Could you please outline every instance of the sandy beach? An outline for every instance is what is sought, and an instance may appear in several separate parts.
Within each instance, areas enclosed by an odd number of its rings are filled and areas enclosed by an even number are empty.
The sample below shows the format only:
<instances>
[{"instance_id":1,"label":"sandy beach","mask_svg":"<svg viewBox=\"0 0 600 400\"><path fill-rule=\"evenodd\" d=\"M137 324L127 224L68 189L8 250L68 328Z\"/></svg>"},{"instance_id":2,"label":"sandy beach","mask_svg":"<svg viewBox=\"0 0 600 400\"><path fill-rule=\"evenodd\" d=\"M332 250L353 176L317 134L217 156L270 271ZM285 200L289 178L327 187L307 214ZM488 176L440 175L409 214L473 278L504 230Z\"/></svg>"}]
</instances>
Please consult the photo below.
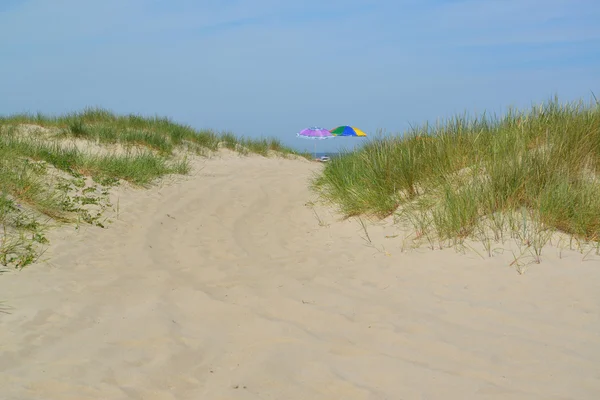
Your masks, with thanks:
<instances>
[{"instance_id":1,"label":"sandy beach","mask_svg":"<svg viewBox=\"0 0 600 400\"><path fill-rule=\"evenodd\" d=\"M548 248L541 264L532 265L520 276L511 265L510 253L483 258L473 252L406 248L390 221L369 224L370 245L355 219L342 220L330 208L310 205L317 198L308 188L308 179L323 166L318 163L255 156L243 157L225 153L218 158L194 161L195 174L149 189L117 189L119 216L107 229L63 227L50 232L51 245L39 263L0 276L0 359L0 400L165 399L345 399L512 399L600 399L600 261L575 251Z\"/></svg>"}]
</instances>

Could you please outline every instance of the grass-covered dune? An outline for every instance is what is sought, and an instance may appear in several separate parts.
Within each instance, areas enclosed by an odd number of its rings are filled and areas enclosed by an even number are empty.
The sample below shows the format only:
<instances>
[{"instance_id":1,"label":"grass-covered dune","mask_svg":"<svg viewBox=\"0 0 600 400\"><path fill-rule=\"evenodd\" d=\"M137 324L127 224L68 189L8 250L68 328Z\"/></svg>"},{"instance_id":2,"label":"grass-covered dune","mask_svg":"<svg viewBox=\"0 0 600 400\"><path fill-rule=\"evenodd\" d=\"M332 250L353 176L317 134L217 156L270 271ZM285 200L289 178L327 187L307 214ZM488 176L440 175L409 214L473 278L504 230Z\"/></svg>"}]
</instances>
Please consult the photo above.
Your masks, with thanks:
<instances>
[{"instance_id":1,"label":"grass-covered dune","mask_svg":"<svg viewBox=\"0 0 600 400\"><path fill-rule=\"evenodd\" d=\"M423 125L396 137L388 137L374 140L359 150L333 159L313 182L313 186L324 198L337 204L346 216L369 214L383 217L393 214L412 225L418 236L425 236L431 241L461 242L465 238L490 235L499 240L508 232L517 233L535 231L538 239L541 232L561 231L579 239L598 243L600 239L600 106L597 102L564 104L554 100L525 111L512 111L502 118L474 118L457 117L437 126Z\"/></svg>"},{"instance_id":2,"label":"grass-covered dune","mask_svg":"<svg viewBox=\"0 0 600 400\"><path fill-rule=\"evenodd\" d=\"M112 206L108 194L109 187L124 181L137 186L144 186L167 174L186 174L190 168L187 156L191 154L205 155L222 147L245 154L254 153L266 156L273 154L290 155L296 153L275 139L243 139L228 133L219 134L208 130L196 130L188 126L176 123L167 118L118 115L104 109L87 109L83 111L60 116L33 115L25 114L0 117L0 265L21 267L33 262L38 255L38 245L46 242L44 228L48 222L59 221L104 225L103 211Z\"/></svg>"}]
</instances>

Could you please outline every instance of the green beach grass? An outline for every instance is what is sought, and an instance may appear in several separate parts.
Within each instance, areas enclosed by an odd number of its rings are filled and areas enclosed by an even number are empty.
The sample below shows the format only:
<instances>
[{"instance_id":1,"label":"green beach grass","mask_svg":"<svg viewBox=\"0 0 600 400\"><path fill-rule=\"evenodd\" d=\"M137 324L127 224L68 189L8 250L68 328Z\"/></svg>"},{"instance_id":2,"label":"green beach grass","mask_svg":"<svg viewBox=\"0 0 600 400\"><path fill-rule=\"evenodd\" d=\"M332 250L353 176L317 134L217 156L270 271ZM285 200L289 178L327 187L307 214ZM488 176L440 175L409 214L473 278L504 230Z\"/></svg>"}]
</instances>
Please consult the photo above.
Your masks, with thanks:
<instances>
[{"instance_id":1,"label":"green beach grass","mask_svg":"<svg viewBox=\"0 0 600 400\"><path fill-rule=\"evenodd\" d=\"M321 174L313 180L312 186L324 199L337 205L345 216L371 215L379 217L394 215L396 219L408 223L418 237L426 237L431 244L462 243L467 237L483 241L504 240L505 235L518 236L531 246L541 246L550 239L550 232L562 232L580 240L595 243L597 252L600 239L600 106L597 102L561 104L555 99L526 111L511 111L501 118L482 117L478 118L457 117L434 126L426 124L398 136L375 139L357 151L344 154L328 163Z\"/></svg>"},{"instance_id":2,"label":"green beach grass","mask_svg":"<svg viewBox=\"0 0 600 400\"><path fill-rule=\"evenodd\" d=\"M296 155L307 157L284 146L276 139L253 139L241 138L229 133L219 134L209 130L196 130L188 126L176 123L167 118L132 115L117 115L104 109L90 108L79 112L58 116L23 114L0 117L0 266L23 267L35 261L40 254L41 245L48 243L44 233L49 223L58 222L88 223L104 227L106 220L101 213L112 205L109 200L108 189L122 181L141 187L150 185L158 178L171 174L187 174L190 169L187 157L191 154L206 155L223 147L243 154L278 155L285 156Z\"/></svg>"}]
</instances>

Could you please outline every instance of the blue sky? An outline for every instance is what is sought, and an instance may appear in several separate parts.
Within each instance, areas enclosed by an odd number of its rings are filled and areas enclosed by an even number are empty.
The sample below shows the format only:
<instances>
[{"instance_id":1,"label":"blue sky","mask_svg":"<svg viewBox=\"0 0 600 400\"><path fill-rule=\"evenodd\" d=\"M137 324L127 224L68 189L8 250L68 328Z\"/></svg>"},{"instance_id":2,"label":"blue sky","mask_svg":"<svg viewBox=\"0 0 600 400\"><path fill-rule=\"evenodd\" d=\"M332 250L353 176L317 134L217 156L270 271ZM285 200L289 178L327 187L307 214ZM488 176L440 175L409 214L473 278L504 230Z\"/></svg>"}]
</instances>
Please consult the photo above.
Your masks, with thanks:
<instances>
[{"instance_id":1,"label":"blue sky","mask_svg":"<svg viewBox=\"0 0 600 400\"><path fill-rule=\"evenodd\" d=\"M296 131L314 125L330 128L343 124L356 125L373 136L378 129L397 134L412 125L442 119L464 111L473 114L485 111L502 113L508 106L527 107L557 94L561 100L589 99L592 91L600 96L600 4L597 0L306 0L299 2L268 0L1 0L0 5L0 114L27 112L62 113L97 105L121 113L160 114L199 128L225 129L244 136L278 136L291 145L313 149L313 143L295 138ZM350 146L358 140L333 140L319 145L319 150L331 150L334 146Z\"/></svg>"}]
</instances>

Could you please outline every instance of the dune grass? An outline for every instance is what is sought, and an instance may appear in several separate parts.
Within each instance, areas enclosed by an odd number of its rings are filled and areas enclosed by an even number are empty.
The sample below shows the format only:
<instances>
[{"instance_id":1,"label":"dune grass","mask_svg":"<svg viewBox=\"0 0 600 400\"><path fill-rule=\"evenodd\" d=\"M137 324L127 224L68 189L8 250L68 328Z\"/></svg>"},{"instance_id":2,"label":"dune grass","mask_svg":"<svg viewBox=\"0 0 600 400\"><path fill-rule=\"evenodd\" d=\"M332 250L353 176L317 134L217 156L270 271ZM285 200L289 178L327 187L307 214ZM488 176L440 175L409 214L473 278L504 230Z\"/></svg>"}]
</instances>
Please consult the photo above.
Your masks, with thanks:
<instances>
[{"instance_id":1,"label":"dune grass","mask_svg":"<svg viewBox=\"0 0 600 400\"><path fill-rule=\"evenodd\" d=\"M324 198L337 204L346 216L369 214L384 217L393 214L411 224L418 235L442 241L460 242L468 237L476 237L485 231L491 231L497 240L507 232L522 232L524 226L535 224L537 234L551 230L561 231L587 241L598 242L600 238L600 106L597 102L561 104L554 99L527 111L512 110L501 118L482 117L478 118L457 117L435 126L425 124L399 136L375 139L359 150L331 160L312 185Z\"/></svg>"},{"instance_id":2,"label":"dune grass","mask_svg":"<svg viewBox=\"0 0 600 400\"><path fill-rule=\"evenodd\" d=\"M34 261L39 254L38 244L46 243L44 232L47 221L82 222L105 226L100 213L111 205L107 195L107 188L123 180L137 186L147 186L158 178L170 174L187 174L190 168L187 157L191 153L203 155L223 147L245 154L255 153L265 156L276 154L286 156L297 153L285 147L276 139L255 139L241 138L229 133L218 134L209 130L197 130L162 117L144 117L137 115L117 115L104 109L90 108L79 112L58 116L23 114L0 117L0 265L22 267ZM100 209L91 213L90 207Z\"/></svg>"},{"instance_id":3,"label":"dune grass","mask_svg":"<svg viewBox=\"0 0 600 400\"><path fill-rule=\"evenodd\" d=\"M61 200L57 194L47 188L44 183L45 167L34 162L23 160L0 141L0 266L13 265L17 267L28 265L36 259L38 253L36 245L46 243L44 232L39 216L48 216L62 221L66 215L61 205Z\"/></svg>"},{"instance_id":4,"label":"dune grass","mask_svg":"<svg viewBox=\"0 0 600 400\"><path fill-rule=\"evenodd\" d=\"M300 154L286 147L277 139L258 139L240 138L228 132L218 134L211 130L197 130L187 125L177 123L166 117L147 117L134 114L124 115L118 115L102 108L88 108L82 111L58 116L50 116L42 114L18 114L0 117L0 125L18 125L29 124L59 130L60 136L84 139L106 144L140 145L164 154L170 154L179 146L201 151L210 150L217 150L221 144L230 149L248 153L267 155L270 150L283 154L294 154L306 157L304 153Z\"/></svg>"}]
</instances>

